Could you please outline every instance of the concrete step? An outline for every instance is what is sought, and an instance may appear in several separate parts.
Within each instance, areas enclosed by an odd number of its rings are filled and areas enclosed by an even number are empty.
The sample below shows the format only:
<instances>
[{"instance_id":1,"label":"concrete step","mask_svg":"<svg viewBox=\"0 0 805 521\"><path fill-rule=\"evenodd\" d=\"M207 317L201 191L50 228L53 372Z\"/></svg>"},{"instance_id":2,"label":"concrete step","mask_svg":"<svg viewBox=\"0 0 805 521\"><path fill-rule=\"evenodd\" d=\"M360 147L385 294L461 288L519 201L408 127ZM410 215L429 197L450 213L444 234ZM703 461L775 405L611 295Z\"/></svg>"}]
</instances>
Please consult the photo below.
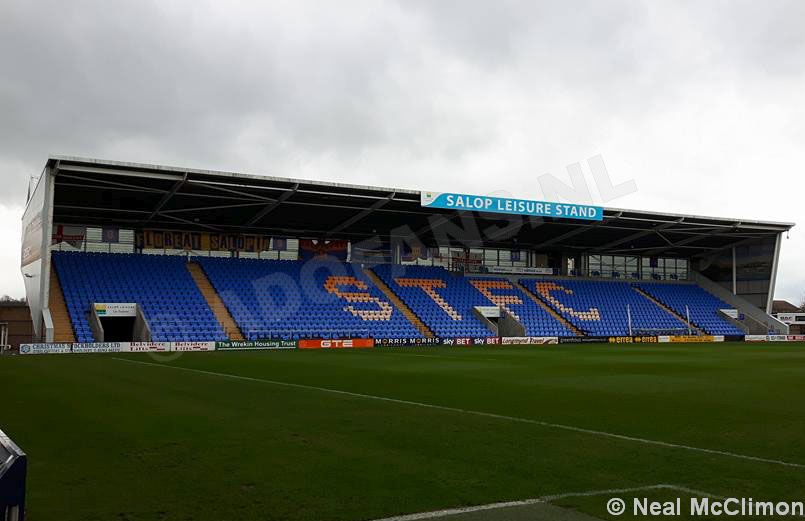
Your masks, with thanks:
<instances>
[{"instance_id":1,"label":"concrete step","mask_svg":"<svg viewBox=\"0 0 805 521\"><path fill-rule=\"evenodd\" d=\"M236 322L232 316L200 265L195 262L188 262L187 268L210 308L227 336L230 340L241 341L246 339Z\"/></svg>"},{"instance_id":2,"label":"concrete step","mask_svg":"<svg viewBox=\"0 0 805 521\"><path fill-rule=\"evenodd\" d=\"M50 311L54 327L54 342L65 343L71 343L76 342L76 338L63 293L55 268L51 264L50 277L48 307Z\"/></svg>"},{"instance_id":3,"label":"concrete step","mask_svg":"<svg viewBox=\"0 0 805 521\"><path fill-rule=\"evenodd\" d=\"M435 335L421 320L394 292L382 279L369 268L363 270L370 279L386 296L393 305L427 338L433 338Z\"/></svg>"}]
</instances>

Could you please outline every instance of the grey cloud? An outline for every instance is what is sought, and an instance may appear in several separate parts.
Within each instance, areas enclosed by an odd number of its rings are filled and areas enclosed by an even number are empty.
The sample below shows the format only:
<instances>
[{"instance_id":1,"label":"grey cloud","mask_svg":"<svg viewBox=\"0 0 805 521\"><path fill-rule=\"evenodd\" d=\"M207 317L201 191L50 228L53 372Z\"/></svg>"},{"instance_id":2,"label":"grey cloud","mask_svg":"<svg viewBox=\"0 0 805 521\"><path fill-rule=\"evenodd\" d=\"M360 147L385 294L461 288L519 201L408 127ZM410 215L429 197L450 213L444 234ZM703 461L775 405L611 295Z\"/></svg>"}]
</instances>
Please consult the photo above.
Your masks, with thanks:
<instances>
[{"instance_id":1,"label":"grey cloud","mask_svg":"<svg viewBox=\"0 0 805 521\"><path fill-rule=\"evenodd\" d=\"M758 171L772 171L777 184L798 183L793 166L805 132L802 114L805 3L794 1L748 2L519 1L275 2L270 3L54 1L7 0L0 5L0 171L6 189L0 193L0 205L22 205L29 175L38 173L47 154L54 153L382 184L488 192L501 189L538 196L536 178L548 171L562 178L564 166L601 153L617 183L635 178L642 192L616 205L702 213L743 213L731 201L777 197L772 189L747 180ZM797 220L778 204L756 210L762 215ZM723 207L707 207L710 192L731 191ZM805 249L792 239L788 259L805 259ZM707 196L693 197L687 187L707 185ZM802 280L793 260L787 261L790 280ZM710 180L731 179L729 186Z\"/></svg>"}]
</instances>

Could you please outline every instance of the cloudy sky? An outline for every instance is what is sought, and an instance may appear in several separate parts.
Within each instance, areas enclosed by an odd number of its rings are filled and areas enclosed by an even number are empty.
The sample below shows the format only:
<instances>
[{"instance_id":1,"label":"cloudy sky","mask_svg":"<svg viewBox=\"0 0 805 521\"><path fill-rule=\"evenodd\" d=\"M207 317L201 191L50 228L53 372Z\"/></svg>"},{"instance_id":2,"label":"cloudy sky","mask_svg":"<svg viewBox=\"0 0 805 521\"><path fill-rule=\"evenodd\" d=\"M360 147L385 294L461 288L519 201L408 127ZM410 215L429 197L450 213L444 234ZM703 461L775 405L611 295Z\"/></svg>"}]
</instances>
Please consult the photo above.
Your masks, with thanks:
<instances>
[{"instance_id":1,"label":"cloudy sky","mask_svg":"<svg viewBox=\"0 0 805 521\"><path fill-rule=\"evenodd\" d=\"M29 177L38 174L50 153L420 189L482 193L505 191L523 197L542 198L539 177L549 173L567 181L566 165L579 162L592 185L586 159L601 154L615 183L634 180L638 190L609 202L593 189L594 201L617 207L805 223L802 201L805 129L805 2L630 1L626 2L445 1L243 2L56 1L0 0L0 219L0 294L24 294L19 268L20 219ZM805 226L794 229L784 243L777 296L797 301L805 290Z\"/></svg>"}]
</instances>

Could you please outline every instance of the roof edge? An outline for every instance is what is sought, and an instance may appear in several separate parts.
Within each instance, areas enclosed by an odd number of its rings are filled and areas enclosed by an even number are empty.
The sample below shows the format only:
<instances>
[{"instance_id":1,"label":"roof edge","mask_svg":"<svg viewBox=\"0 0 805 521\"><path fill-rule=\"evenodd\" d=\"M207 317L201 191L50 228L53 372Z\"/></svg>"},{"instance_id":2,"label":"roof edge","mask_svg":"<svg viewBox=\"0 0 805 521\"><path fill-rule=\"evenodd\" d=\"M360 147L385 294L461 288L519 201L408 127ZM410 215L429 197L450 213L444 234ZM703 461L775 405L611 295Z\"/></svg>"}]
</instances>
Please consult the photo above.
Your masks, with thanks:
<instances>
[{"instance_id":1,"label":"roof edge","mask_svg":"<svg viewBox=\"0 0 805 521\"><path fill-rule=\"evenodd\" d=\"M412 195L418 196L423 190L419 190L333 182L308 179L281 177L264 174L249 173L180 167L174 166L112 160L64 155L49 155L47 164L52 165L58 162L70 162L96 166L181 174L190 173L205 176L225 177L235 179L261 180L292 184L299 183L334 188L343 188L353 190L363 190ZM683 218L707 220L732 224L759 225L773 227L779 227L781 232L789 230L797 224L790 222L752 220L743 219L663 212L645 210L604 207L605 211L618 213L643 215L660 217Z\"/></svg>"}]
</instances>

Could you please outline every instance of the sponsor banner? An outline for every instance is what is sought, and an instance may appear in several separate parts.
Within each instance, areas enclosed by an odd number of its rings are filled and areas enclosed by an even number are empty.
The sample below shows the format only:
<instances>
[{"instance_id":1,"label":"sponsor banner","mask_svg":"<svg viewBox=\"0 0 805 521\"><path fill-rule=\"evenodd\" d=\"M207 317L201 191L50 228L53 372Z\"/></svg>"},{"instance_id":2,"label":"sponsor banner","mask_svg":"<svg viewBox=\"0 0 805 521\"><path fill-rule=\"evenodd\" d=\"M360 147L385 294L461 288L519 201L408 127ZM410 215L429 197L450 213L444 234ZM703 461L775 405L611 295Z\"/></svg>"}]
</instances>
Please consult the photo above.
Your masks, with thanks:
<instances>
[{"instance_id":1,"label":"sponsor banner","mask_svg":"<svg viewBox=\"0 0 805 521\"><path fill-rule=\"evenodd\" d=\"M281 238L275 237L271 239L271 249L275 251L287 251L288 247L287 238Z\"/></svg>"},{"instance_id":2,"label":"sponsor banner","mask_svg":"<svg viewBox=\"0 0 805 521\"><path fill-rule=\"evenodd\" d=\"M211 351L215 350L216 346L216 342L208 341L210 342L175 342L171 343L172 351L181 352L204 351Z\"/></svg>"},{"instance_id":3,"label":"sponsor banner","mask_svg":"<svg viewBox=\"0 0 805 521\"><path fill-rule=\"evenodd\" d=\"M128 344L128 352L166 352L171 351L172 346L170 342L132 342Z\"/></svg>"},{"instance_id":4,"label":"sponsor banner","mask_svg":"<svg viewBox=\"0 0 805 521\"><path fill-rule=\"evenodd\" d=\"M805 313L779 313L775 316L781 321L788 324L800 323L805 322Z\"/></svg>"},{"instance_id":5,"label":"sponsor banner","mask_svg":"<svg viewBox=\"0 0 805 521\"><path fill-rule=\"evenodd\" d=\"M72 344L68 343L33 343L31 344L21 344L19 350L20 354L24 355L35 354L59 354L70 353L72 349Z\"/></svg>"},{"instance_id":6,"label":"sponsor banner","mask_svg":"<svg viewBox=\"0 0 805 521\"><path fill-rule=\"evenodd\" d=\"M720 336L721 340L716 340L716 337L709 335L696 336L688 335L673 335L669 336L663 336L661 342L680 343L701 343L721 341L723 342L723 336Z\"/></svg>"},{"instance_id":7,"label":"sponsor banner","mask_svg":"<svg viewBox=\"0 0 805 521\"><path fill-rule=\"evenodd\" d=\"M607 338L607 342L613 344L642 343L658 343L659 341L658 336L612 336Z\"/></svg>"},{"instance_id":8,"label":"sponsor banner","mask_svg":"<svg viewBox=\"0 0 805 521\"><path fill-rule=\"evenodd\" d=\"M721 309L720 311L726 315L732 318L737 320L739 317L739 313L737 309Z\"/></svg>"},{"instance_id":9,"label":"sponsor banner","mask_svg":"<svg viewBox=\"0 0 805 521\"><path fill-rule=\"evenodd\" d=\"M131 317L136 316L137 307L137 303L94 303L94 308L97 315L101 317Z\"/></svg>"},{"instance_id":10,"label":"sponsor banner","mask_svg":"<svg viewBox=\"0 0 805 521\"><path fill-rule=\"evenodd\" d=\"M339 348L371 348L375 346L375 342L374 339L325 339L317 340L307 339L298 341L298 347L301 349L316 349Z\"/></svg>"},{"instance_id":11,"label":"sponsor banner","mask_svg":"<svg viewBox=\"0 0 805 521\"><path fill-rule=\"evenodd\" d=\"M596 206L496 197L482 196L452 193L430 192L421 192L421 206L426 207L468 211L544 217L598 221L603 220L603 208Z\"/></svg>"},{"instance_id":12,"label":"sponsor banner","mask_svg":"<svg viewBox=\"0 0 805 521\"><path fill-rule=\"evenodd\" d=\"M120 242L120 232L119 228L111 226L106 226L102 228L102 242L111 243L116 243Z\"/></svg>"},{"instance_id":13,"label":"sponsor banner","mask_svg":"<svg viewBox=\"0 0 805 521\"><path fill-rule=\"evenodd\" d=\"M20 348L20 354L71 353L112 353L190 351L207 351L215 349L215 342L97 342L87 343L22 344Z\"/></svg>"},{"instance_id":14,"label":"sponsor banner","mask_svg":"<svg viewBox=\"0 0 805 521\"><path fill-rule=\"evenodd\" d=\"M130 352L130 343L126 342L99 342L97 343L74 343L72 347L72 353L111 353Z\"/></svg>"},{"instance_id":15,"label":"sponsor banner","mask_svg":"<svg viewBox=\"0 0 805 521\"><path fill-rule=\"evenodd\" d=\"M512 274L535 275L553 275L553 269L548 267L524 267L502 266L487 266L485 270L489 273L500 274ZM516 252L512 252L513 255Z\"/></svg>"},{"instance_id":16,"label":"sponsor banner","mask_svg":"<svg viewBox=\"0 0 805 521\"><path fill-rule=\"evenodd\" d=\"M488 318L501 318L501 308L497 306L475 306L474 309L478 311L483 317Z\"/></svg>"},{"instance_id":17,"label":"sponsor banner","mask_svg":"<svg viewBox=\"0 0 805 521\"><path fill-rule=\"evenodd\" d=\"M442 345L442 338L383 338L375 339L375 345L385 347L408 346L425 346Z\"/></svg>"},{"instance_id":18,"label":"sponsor banner","mask_svg":"<svg viewBox=\"0 0 805 521\"><path fill-rule=\"evenodd\" d=\"M40 211L34 215L30 222L24 223L21 259L21 266L25 266L41 258L41 243L43 230L42 215Z\"/></svg>"},{"instance_id":19,"label":"sponsor banner","mask_svg":"<svg viewBox=\"0 0 805 521\"><path fill-rule=\"evenodd\" d=\"M217 233L180 231L146 229L136 233L135 242L137 248L152 249L211 251L229 251L258 252L268 250L271 244L271 237L262 235L222 234Z\"/></svg>"},{"instance_id":20,"label":"sponsor banner","mask_svg":"<svg viewBox=\"0 0 805 521\"><path fill-rule=\"evenodd\" d=\"M33 192L28 191L31 194L25 211L22 218L21 245L21 267L24 267L31 263L41 259L42 253L42 245L45 234L43 226L43 211L45 203L46 180L47 176L41 175Z\"/></svg>"},{"instance_id":21,"label":"sponsor banner","mask_svg":"<svg viewBox=\"0 0 805 521\"><path fill-rule=\"evenodd\" d=\"M266 350L289 349L295 349L297 346L297 342L292 340L286 340L271 339L267 340L247 341L235 341L215 342L215 350Z\"/></svg>"},{"instance_id":22,"label":"sponsor banner","mask_svg":"<svg viewBox=\"0 0 805 521\"><path fill-rule=\"evenodd\" d=\"M471 339L471 345L477 345L481 346L486 345L501 345L501 337L476 337Z\"/></svg>"},{"instance_id":23,"label":"sponsor banner","mask_svg":"<svg viewBox=\"0 0 805 521\"><path fill-rule=\"evenodd\" d=\"M805 335L747 335L743 337L745 342L789 342L787 341L801 342L805 341Z\"/></svg>"},{"instance_id":24,"label":"sponsor banner","mask_svg":"<svg viewBox=\"0 0 805 521\"><path fill-rule=\"evenodd\" d=\"M560 344L567 344L590 343L608 343L608 337L599 337L591 336L589 337L561 337L558 339Z\"/></svg>"},{"instance_id":25,"label":"sponsor banner","mask_svg":"<svg viewBox=\"0 0 805 521\"><path fill-rule=\"evenodd\" d=\"M411 262L417 259L427 259L431 249L420 244L411 245L403 242L401 250L401 259L406 262Z\"/></svg>"},{"instance_id":26,"label":"sponsor banner","mask_svg":"<svg viewBox=\"0 0 805 521\"><path fill-rule=\"evenodd\" d=\"M713 342L723 342L725 341L725 337L722 335L716 335L714 336L713 337Z\"/></svg>"},{"instance_id":27,"label":"sponsor banner","mask_svg":"<svg viewBox=\"0 0 805 521\"><path fill-rule=\"evenodd\" d=\"M503 337L500 342L504 345L534 345L557 344L559 343L559 337Z\"/></svg>"},{"instance_id":28,"label":"sponsor banner","mask_svg":"<svg viewBox=\"0 0 805 521\"><path fill-rule=\"evenodd\" d=\"M333 257L341 261L347 261L349 241L345 240L322 240L299 239L299 258L302 260L310 260L316 258L328 258Z\"/></svg>"},{"instance_id":29,"label":"sponsor banner","mask_svg":"<svg viewBox=\"0 0 805 521\"><path fill-rule=\"evenodd\" d=\"M86 227L82 226L73 226L55 225L53 229L51 240L53 244L66 243L78 249L83 241L84 241L86 233Z\"/></svg>"},{"instance_id":30,"label":"sponsor banner","mask_svg":"<svg viewBox=\"0 0 805 521\"><path fill-rule=\"evenodd\" d=\"M743 338L745 342L767 342L770 338L766 335L747 335Z\"/></svg>"},{"instance_id":31,"label":"sponsor banner","mask_svg":"<svg viewBox=\"0 0 805 521\"><path fill-rule=\"evenodd\" d=\"M472 345L472 338L468 337L455 337L451 338L442 338L442 345L451 346L468 346Z\"/></svg>"}]
</instances>

